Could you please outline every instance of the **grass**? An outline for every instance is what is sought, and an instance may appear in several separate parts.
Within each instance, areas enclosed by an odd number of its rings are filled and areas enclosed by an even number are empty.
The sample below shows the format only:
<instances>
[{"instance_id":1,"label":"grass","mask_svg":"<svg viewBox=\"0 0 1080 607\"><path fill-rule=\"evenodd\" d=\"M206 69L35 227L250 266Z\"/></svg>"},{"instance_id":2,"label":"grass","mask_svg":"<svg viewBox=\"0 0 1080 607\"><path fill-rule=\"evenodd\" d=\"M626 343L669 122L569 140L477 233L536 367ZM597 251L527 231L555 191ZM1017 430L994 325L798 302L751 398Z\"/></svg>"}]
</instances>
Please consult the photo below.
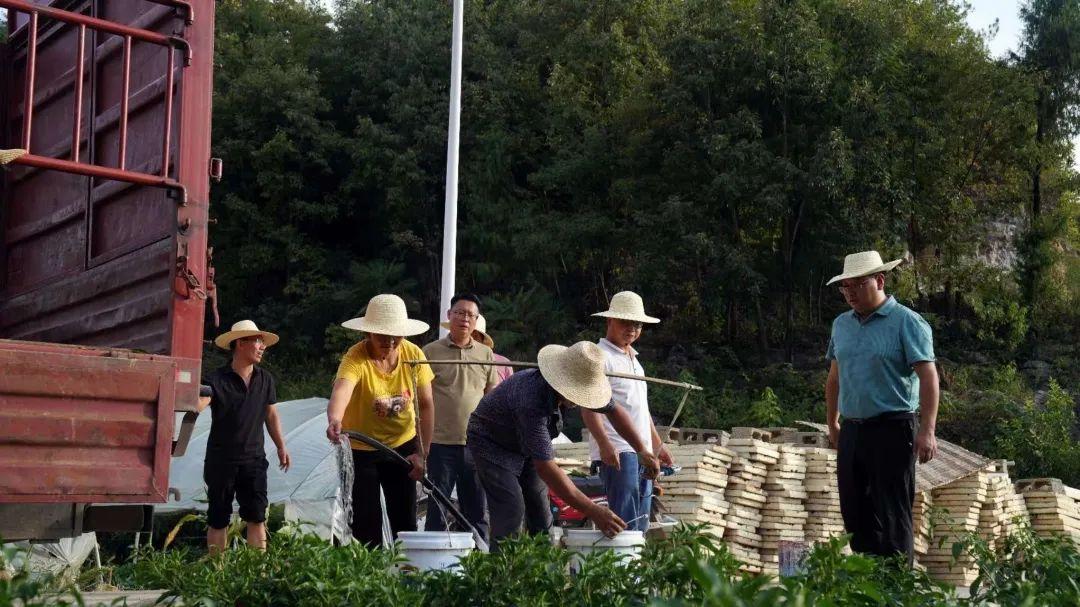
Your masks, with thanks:
<instances>
[{"instance_id":1,"label":"grass","mask_svg":"<svg viewBox=\"0 0 1080 607\"><path fill-rule=\"evenodd\" d=\"M780 579L739 574L738 563L720 542L689 527L679 527L670 539L649 542L636 562L621 561L609 552L587 555L582 571L575 576L568 571L569 553L542 538L521 538L508 543L499 554L473 553L463 559L461 574L446 572L398 573L402 555L394 550L368 550L357 545L335 546L310 535L287 529L272 536L267 553L238 548L212 559L196 548L144 549L132 561L109 569L112 582L123 589L160 589L190 605L430 605L436 607L525 605L534 606L687 606L796 605L803 606L878 605L897 606L1080 605L1080 554L1074 544L1063 540L1039 538L1026 529L993 549L974 537L956 545L979 561L983 574L971 588L971 598L958 598L954 590L897 563L864 556L843 554L844 538L817 546L807 558L804 575ZM72 604L79 593L71 588L50 588L47 582L34 582L18 575L0 583L0 605L19 597L26 605Z\"/></svg>"}]
</instances>

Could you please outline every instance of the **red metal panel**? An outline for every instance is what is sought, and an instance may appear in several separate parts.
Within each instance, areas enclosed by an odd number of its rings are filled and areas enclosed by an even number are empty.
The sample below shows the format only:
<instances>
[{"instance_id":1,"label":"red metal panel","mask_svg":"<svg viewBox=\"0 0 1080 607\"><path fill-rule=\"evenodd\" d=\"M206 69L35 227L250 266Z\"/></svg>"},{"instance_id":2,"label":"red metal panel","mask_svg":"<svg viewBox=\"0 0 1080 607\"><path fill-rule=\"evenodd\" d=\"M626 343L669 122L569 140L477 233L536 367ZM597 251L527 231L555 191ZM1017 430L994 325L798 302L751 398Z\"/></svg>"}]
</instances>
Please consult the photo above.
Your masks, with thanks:
<instances>
[{"instance_id":1,"label":"red metal panel","mask_svg":"<svg viewBox=\"0 0 1080 607\"><path fill-rule=\"evenodd\" d=\"M38 344L0 340L0 434L0 503L23 502L132 502L163 501L166 493L172 432L172 415L177 366L171 359L127 352Z\"/></svg>"},{"instance_id":2,"label":"red metal panel","mask_svg":"<svg viewBox=\"0 0 1080 607\"><path fill-rule=\"evenodd\" d=\"M168 307L173 297L171 266L174 254L172 242L166 240L123 257L112 263L97 267L35 291L10 298L0 304L0 334L8 338L74 344L88 344L130 348L166 355L169 351L168 326Z\"/></svg>"},{"instance_id":3,"label":"red metal panel","mask_svg":"<svg viewBox=\"0 0 1080 607\"><path fill-rule=\"evenodd\" d=\"M41 13L32 83L27 86L29 28L18 30L1 50L0 148L19 144L26 114L32 116L30 154L4 175L0 254L0 336L54 343L0 341L0 502L157 502L165 500L175 411L193 411L196 406L202 344L206 269L214 2L159 0L64 0L53 5L82 14ZM16 0L0 0L0 6L29 6ZM140 354L112 348L140 349L159 355Z\"/></svg>"},{"instance_id":4,"label":"red metal panel","mask_svg":"<svg viewBox=\"0 0 1080 607\"><path fill-rule=\"evenodd\" d=\"M186 37L193 52L191 64L184 72L180 104L180 127L173 132L178 133L180 155L178 160L177 179L188 187L189 202L178 211L178 223L190 226L180 240L178 250L187 252L187 267L205 286L207 267L207 231L209 196L209 174L215 14L215 0L191 0L196 19L186 30ZM205 300L176 294L172 311L172 338L171 351L174 356L196 359L201 358L205 308Z\"/></svg>"}]
</instances>

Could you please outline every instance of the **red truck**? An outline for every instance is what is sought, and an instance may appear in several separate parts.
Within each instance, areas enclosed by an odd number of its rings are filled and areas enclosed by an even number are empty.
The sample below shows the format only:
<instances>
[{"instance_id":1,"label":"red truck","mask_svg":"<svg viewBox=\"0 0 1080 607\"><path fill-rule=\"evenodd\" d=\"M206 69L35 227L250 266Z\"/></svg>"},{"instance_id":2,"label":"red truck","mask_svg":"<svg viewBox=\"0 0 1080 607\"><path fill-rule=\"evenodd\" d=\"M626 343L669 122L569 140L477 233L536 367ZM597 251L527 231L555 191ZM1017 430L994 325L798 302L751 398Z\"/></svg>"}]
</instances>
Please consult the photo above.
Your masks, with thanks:
<instances>
[{"instance_id":1,"label":"red truck","mask_svg":"<svg viewBox=\"0 0 1080 607\"><path fill-rule=\"evenodd\" d=\"M209 182L221 165L210 158L210 139L215 0L0 0L7 13L7 36L0 49L0 148L27 151L0 170L0 537L53 539L92 530L148 529L153 504L168 498L170 457L183 453L196 413L207 299L213 291L207 236Z\"/></svg>"}]
</instances>

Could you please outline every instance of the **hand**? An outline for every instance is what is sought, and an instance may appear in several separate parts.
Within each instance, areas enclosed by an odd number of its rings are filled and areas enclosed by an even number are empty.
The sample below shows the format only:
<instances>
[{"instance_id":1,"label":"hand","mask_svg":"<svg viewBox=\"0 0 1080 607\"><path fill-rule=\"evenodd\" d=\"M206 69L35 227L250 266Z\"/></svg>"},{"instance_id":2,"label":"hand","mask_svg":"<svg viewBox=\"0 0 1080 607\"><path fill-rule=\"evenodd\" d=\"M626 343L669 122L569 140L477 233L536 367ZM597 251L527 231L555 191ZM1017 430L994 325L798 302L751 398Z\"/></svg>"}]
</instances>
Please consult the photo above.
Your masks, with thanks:
<instances>
[{"instance_id":1,"label":"hand","mask_svg":"<svg viewBox=\"0 0 1080 607\"><path fill-rule=\"evenodd\" d=\"M329 420L326 435L329 441L333 443L337 443L340 442L341 430L342 424L341 420Z\"/></svg>"},{"instance_id":2,"label":"hand","mask_svg":"<svg viewBox=\"0 0 1080 607\"><path fill-rule=\"evenodd\" d=\"M613 445L609 442L606 441L598 445L601 459L603 463L617 471L621 469L620 462L620 458Z\"/></svg>"},{"instance_id":3,"label":"hand","mask_svg":"<svg viewBox=\"0 0 1080 607\"><path fill-rule=\"evenodd\" d=\"M924 464L930 461L936 456L937 446L934 430L928 426L924 426L919 430L914 443L913 449L918 459L919 463Z\"/></svg>"},{"instance_id":4,"label":"hand","mask_svg":"<svg viewBox=\"0 0 1080 607\"><path fill-rule=\"evenodd\" d=\"M639 464L645 468L645 472L644 474L647 479L653 480L658 477L660 470L660 465L657 456L651 453L646 452L642 452L638 454Z\"/></svg>"},{"instance_id":5,"label":"hand","mask_svg":"<svg viewBox=\"0 0 1080 607\"><path fill-rule=\"evenodd\" d=\"M279 462L279 466L281 470L287 472L291 465L291 459L289 454L286 448L282 447L277 450Z\"/></svg>"},{"instance_id":6,"label":"hand","mask_svg":"<svg viewBox=\"0 0 1080 607\"><path fill-rule=\"evenodd\" d=\"M406 457L406 459L413 465L409 472L409 476L412 480L417 481L421 480L424 476L426 472L426 464L422 457L418 454L415 453Z\"/></svg>"},{"instance_id":7,"label":"hand","mask_svg":"<svg viewBox=\"0 0 1080 607\"><path fill-rule=\"evenodd\" d=\"M828 425L828 433L829 441L833 449L838 449L838 445L840 432L840 426L839 422Z\"/></svg>"},{"instance_id":8,"label":"hand","mask_svg":"<svg viewBox=\"0 0 1080 607\"><path fill-rule=\"evenodd\" d=\"M671 454L667 446L661 443L657 451L657 456L660 463L666 466L674 466L675 464Z\"/></svg>"},{"instance_id":9,"label":"hand","mask_svg":"<svg viewBox=\"0 0 1080 607\"><path fill-rule=\"evenodd\" d=\"M607 537L612 537L625 530L626 524L623 520L607 507L594 504L594 507L589 510L587 516L602 532Z\"/></svg>"}]
</instances>

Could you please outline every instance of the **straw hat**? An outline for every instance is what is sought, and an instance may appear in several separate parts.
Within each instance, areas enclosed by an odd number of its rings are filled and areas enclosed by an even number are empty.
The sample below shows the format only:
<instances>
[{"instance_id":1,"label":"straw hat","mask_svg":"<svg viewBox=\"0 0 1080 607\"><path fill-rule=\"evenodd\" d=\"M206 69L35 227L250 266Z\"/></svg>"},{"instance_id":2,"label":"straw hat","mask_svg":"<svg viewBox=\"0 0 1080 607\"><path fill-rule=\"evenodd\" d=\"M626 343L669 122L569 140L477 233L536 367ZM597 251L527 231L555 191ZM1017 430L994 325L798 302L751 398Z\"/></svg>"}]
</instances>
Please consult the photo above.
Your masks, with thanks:
<instances>
[{"instance_id":1,"label":"straw hat","mask_svg":"<svg viewBox=\"0 0 1080 607\"><path fill-rule=\"evenodd\" d=\"M485 344L490 348L494 348L494 343L492 338L486 331L486 320L482 315L478 315L475 327L472 333L473 338ZM440 323L440 327L448 330L452 329L448 320L445 320Z\"/></svg>"},{"instance_id":2,"label":"straw hat","mask_svg":"<svg viewBox=\"0 0 1080 607\"><path fill-rule=\"evenodd\" d=\"M544 379L562 396L576 405L589 409L597 409L606 406L611 400L611 385L605 373L605 355L598 345L592 342L580 341L569 347L558 345L547 345L538 352L537 359L540 372Z\"/></svg>"},{"instance_id":3,"label":"straw hat","mask_svg":"<svg viewBox=\"0 0 1080 607\"><path fill-rule=\"evenodd\" d=\"M421 334L427 331L429 327L428 323L408 318L405 303L400 297L392 294L382 294L374 296L369 302L363 317L354 318L342 323L343 327L369 333L405 337Z\"/></svg>"},{"instance_id":4,"label":"straw hat","mask_svg":"<svg viewBox=\"0 0 1080 607\"><path fill-rule=\"evenodd\" d=\"M0 165L4 165L28 153L27 150L21 149L0 149Z\"/></svg>"},{"instance_id":5,"label":"straw hat","mask_svg":"<svg viewBox=\"0 0 1080 607\"><path fill-rule=\"evenodd\" d=\"M262 335L264 346L269 347L275 345L279 340L279 336L273 333L260 330L252 320L241 320L232 325L231 330L217 337L214 342L218 347L227 350L229 349L232 342L238 339L258 335Z\"/></svg>"},{"instance_id":6,"label":"straw hat","mask_svg":"<svg viewBox=\"0 0 1080 607\"><path fill-rule=\"evenodd\" d=\"M858 278L889 271L902 263L902 259L895 260L884 264L879 253L873 250L850 254L845 257L843 272L830 279L826 284L830 285L836 282L851 278Z\"/></svg>"},{"instance_id":7,"label":"straw hat","mask_svg":"<svg viewBox=\"0 0 1080 607\"><path fill-rule=\"evenodd\" d=\"M644 309L642 298L636 293L629 291L623 291L615 294L612 298L607 311L593 314L592 316L621 319L629 321L645 323L659 323L660 319L646 315Z\"/></svg>"}]
</instances>

